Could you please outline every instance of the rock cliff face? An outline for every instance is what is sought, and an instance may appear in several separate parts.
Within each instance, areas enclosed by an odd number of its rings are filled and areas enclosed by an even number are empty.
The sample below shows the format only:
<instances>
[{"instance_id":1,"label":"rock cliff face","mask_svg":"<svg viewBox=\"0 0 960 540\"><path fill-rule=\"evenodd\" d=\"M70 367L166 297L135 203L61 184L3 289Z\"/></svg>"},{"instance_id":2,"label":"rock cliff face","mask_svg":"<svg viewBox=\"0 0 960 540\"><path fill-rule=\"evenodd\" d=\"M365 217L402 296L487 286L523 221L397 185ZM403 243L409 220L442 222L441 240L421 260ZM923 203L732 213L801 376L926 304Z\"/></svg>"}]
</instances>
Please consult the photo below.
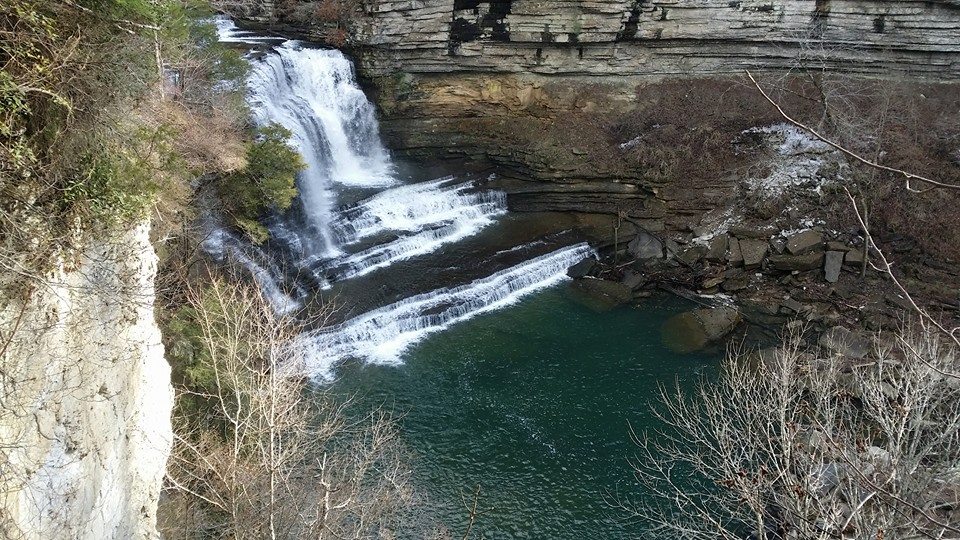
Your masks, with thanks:
<instances>
[{"instance_id":1,"label":"rock cliff face","mask_svg":"<svg viewBox=\"0 0 960 540\"><path fill-rule=\"evenodd\" d=\"M453 0L383 1L368 3L366 20L359 35L362 45L361 68L372 77L396 72L447 73L452 71L608 75L694 74L739 72L744 69L781 68L793 65L799 50L815 47L827 66L861 73L886 74L889 70L960 78L960 2L949 0L936 2L913 0L662 0Z\"/></svg>"},{"instance_id":2,"label":"rock cliff face","mask_svg":"<svg viewBox=\"0 0 960 540\"><path fill-rule=\"evenodd\" d=\"M731 194L731 179L651 181L647 167L616 155L618 148L641 133L624 130L624 138L601 150L589 139L608 136L590 129L596 123L614 124L665 89L655 83L667 79L727 79L730 93L750 93L732 78L741 77L744 70L834 70L856 75L943 80L960 79L960 2L856 0L489 0L382 1L367 3L354 48L359 72L368 79L384 112L382 126L392 148L417 159L432 156L468 157L492 163L510 177L549 181L513 190L524 196L512 198L515 208L613 212L625 208L633 218L658 220L667 215L703 213ZM743 114L725 105L720 92L696 109L718 109L710 114ZM668 91L683 92L685 88L673 86Z\"/></svg>"},{"instance_id":3,"label":"rock cliff face","mask_svg":"<svg viewBox=\"0 0 960 540\"><path fill-rule=\"evenodd\" d=\"M464 159L492 165L505 177L512 209L623 213L644 226L690 228L707 212L722 207L735 197L738 178L733 166L703 175L658 170L654 153L671 154L686 146L690 160L715 160L682 133L702 132L707 124L731 146L742 130L781 121L742 75L745 69L766 73L835 71L850 75L913 81L960 81L960 0L812 0L364 0L349 46L360 74L382 111L382 132L397 154L419 160ZM299 1L300 22L273 19L277 27L322 39L327 25L309 13L320 13L321 1ZM650 149L646 161L633 155L638 147ZM672 111L673 117L656 113L660 108Z\"/></svg>"},{"instance_id":4,"label":"rock cliff face","mask_svg":"<svg viewBox=\"0 0 960 540\"><path fill-rule=\"evenodd\" d=\"M76 268L62 268L43 278L26 302L7 298L0 305L0 318L5 333L0 337L2 376L0 384L0 471L4 489L0 497L0 534L6 538L51 539L124 539L156 537L155 513L172 434L170 418L173 398L170 376L153 310L153 282L157 260L148 238L148 225L144 224L116 239L90 246L82 255Z\"/></svg>"}]
</instances>

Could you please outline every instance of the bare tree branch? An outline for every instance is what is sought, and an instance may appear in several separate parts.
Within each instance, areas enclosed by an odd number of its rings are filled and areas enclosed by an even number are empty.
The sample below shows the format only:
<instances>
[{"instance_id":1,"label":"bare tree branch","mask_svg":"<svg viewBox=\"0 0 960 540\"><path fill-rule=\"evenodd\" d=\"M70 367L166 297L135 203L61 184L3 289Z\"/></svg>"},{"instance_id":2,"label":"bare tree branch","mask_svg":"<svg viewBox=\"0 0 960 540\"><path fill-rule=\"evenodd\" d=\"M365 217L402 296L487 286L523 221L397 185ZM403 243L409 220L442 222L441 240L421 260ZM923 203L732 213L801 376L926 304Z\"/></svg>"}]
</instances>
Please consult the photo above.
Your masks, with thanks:
<instances>
[{"instance_id":1,"label":"bare tree branch","mask_svg":"<svg viewBox=\"0 0 960 540\"><path fill-rule=\"evenodd\" d=\"M781 116L790 123L809 133L830 146L861 163L879 170L896 174L905 178L907 188L917 193L919 191L910 187L909 181L914 180L939 188L960 190L960 185L946 183L899 169L887 166L866 158L819 133L819 131L791 117L762 87L750 71L745 71L747 75L766 100L777 109Z\"/></svg>"}]
</instances>

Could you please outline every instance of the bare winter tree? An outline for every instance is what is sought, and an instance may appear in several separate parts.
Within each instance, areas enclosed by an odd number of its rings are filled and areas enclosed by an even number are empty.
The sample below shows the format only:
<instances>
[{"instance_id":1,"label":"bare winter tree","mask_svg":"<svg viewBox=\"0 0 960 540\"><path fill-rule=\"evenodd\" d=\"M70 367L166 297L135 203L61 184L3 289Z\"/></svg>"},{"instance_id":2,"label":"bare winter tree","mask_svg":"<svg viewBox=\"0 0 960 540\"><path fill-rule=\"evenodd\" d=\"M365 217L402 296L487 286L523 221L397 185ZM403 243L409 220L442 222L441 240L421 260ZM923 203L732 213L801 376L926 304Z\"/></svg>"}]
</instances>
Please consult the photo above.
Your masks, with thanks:
<instances>
[{"instance_id":1,"label":"bare winter tree","mask_svg":"<svg viewBox=\"0 0 960 540\"><path fill-rule=\"evenodd\" d=\"M168 482L172 496L179 497L179 516L189 515L198 522L182 527L183 535L228 538L390 538L411 498L402 448L392 416L383 410L373 411L358 419L348 414L345 405L308 386L303 378L302 351L294 344L299 326L276 315L258 292L215 279L207 287L190 293L190 301L207 358L201 364L208 370L206 390L182 389L175 447L168 466ZM201 412L192 412L186 400L202 401Z\"/></svg>"},{"instance_id":2,"label":"bare winter tree","mask_svg":"<svg viewBox=\"0 0 960 540\"><path fill-rule=\"evenodd\" d=\"M953 375L960 360L956 346L937 331L902 332L890 341L877 340L873 353L861 360L803 350L797 337L755 365L744 356L730 355L717 382L703 382L691 396L663 388L658 416L668 427L660 433L636 436L640 451L634 466L637 480L653 497L630 509L643 519L654 536L675 539L881 539L958 538L960 531L960 381Z\"/></svg>"}]
</instances>

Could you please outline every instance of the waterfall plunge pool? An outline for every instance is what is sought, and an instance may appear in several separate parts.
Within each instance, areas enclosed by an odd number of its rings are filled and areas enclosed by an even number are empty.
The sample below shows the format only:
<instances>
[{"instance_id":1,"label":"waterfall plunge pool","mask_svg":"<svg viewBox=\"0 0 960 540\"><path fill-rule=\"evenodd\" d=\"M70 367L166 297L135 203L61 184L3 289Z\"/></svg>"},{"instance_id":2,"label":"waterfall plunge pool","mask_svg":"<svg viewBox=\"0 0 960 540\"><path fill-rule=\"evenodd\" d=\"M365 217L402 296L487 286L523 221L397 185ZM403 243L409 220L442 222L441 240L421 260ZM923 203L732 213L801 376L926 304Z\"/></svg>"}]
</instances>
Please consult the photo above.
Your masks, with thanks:
<instances>
[{"instance_id":1,"label":"waterfall plunge pool","mask_svg":"<svg viewBox=\"0 0 960 540\"><path fill-rule=\"evenodd\" d=\"M628 461L635 455L628 424L639 432L660 427L650 411L660 384L690 388L699 377L717 372L717 354L677 356L660 343L661 321L691 306L671 297L654 297L640 307L624 307L605 312L593 312L575 300L567 283L562 283L528 297L505 309L477 316L413 345L402 355L403 365L387 366L355 362L343 363L329 391L370 406L385 405L400 414L404 441L411 450L414 487L425 499L427 520L441 522L459 539L468 519L460 495L470 498L477 484L481 486L480 508L495 508L478 520L473 537L497 539L637 539L642 532L626 512L611 506L610 496L643 497L633 479Z\"/></svg>"}]
</instances>

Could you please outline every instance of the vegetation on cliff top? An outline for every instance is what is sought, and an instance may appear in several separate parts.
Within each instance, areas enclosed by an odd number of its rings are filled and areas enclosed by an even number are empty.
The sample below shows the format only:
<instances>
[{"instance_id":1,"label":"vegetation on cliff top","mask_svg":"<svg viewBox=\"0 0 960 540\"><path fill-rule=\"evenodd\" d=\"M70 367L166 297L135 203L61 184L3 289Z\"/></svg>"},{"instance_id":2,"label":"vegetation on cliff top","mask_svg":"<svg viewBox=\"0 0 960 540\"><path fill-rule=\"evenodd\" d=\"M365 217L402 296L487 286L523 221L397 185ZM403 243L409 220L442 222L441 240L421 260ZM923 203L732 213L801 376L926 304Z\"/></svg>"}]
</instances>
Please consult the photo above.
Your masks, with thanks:
<instances>
[{"instance_id":1,"label":"vegetation on cliff top","mask_svg":"<svg viewBox=\"0 0 960 540\"><path fill-rule=\"evenodd\" d=\"M235 224L263 238L254 222L266 208L286 208L294 194L294 176L302 165L280 130L269 128L258 135L250 132L242 91L246 65L237 52L217 44L215 29L196 18L203 14L204 3L187 0L84 0L61 2L14 0L0 5L0 163L0 266L21 275L32 275L54 256L81 245L90 232L115 229L153 214L156 237L168 237L191 213L192 179L212 175L226 200L237 201L228 208Z\"/></svg>"}]
</instances>

